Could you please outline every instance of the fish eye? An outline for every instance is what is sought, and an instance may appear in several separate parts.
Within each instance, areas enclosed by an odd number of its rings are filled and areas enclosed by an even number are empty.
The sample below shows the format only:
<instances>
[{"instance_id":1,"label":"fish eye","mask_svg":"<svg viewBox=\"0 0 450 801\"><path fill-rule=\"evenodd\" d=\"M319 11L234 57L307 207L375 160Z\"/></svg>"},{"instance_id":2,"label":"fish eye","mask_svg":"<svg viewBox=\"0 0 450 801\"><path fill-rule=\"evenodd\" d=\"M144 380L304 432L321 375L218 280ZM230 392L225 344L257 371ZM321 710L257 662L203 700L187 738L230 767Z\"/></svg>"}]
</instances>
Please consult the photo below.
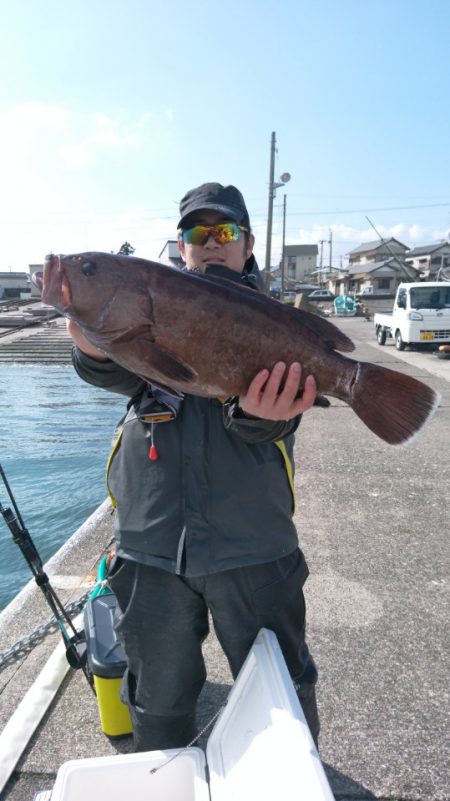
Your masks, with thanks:
<instances>
[{"instance_id":1,"label":"fish eye","mask_svg":"<svg viewBox=\"0 0 450 801\"><path fill-rule=\"evenodd\" d=\"M90 261L86 261L88 262L83 263L82 268L81 268L84 275L88 276L93 275L96 271L96 266L95 262Z\"/></svg>"}]
</instances>

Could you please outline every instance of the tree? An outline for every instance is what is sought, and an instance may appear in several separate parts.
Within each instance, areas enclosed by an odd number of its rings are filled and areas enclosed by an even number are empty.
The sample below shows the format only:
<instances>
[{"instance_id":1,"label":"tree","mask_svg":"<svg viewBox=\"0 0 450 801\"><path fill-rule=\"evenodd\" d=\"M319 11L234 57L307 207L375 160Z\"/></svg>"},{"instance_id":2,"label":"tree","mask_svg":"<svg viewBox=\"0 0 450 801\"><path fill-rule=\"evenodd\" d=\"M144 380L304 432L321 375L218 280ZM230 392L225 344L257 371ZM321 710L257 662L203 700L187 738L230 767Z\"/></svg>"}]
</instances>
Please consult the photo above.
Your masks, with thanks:
<instances>
[{"instance_id":1,"label":"tree","mask_svg":"<svg viewBox=\"0 0 450 801\"><path fill-rule=\"evenodd\" d=\"M127 241L123 243L118 252L119 255L124 255L128 256L133 254L135 252L135 248L128 242Z\"/></svg>"}]
</instances>

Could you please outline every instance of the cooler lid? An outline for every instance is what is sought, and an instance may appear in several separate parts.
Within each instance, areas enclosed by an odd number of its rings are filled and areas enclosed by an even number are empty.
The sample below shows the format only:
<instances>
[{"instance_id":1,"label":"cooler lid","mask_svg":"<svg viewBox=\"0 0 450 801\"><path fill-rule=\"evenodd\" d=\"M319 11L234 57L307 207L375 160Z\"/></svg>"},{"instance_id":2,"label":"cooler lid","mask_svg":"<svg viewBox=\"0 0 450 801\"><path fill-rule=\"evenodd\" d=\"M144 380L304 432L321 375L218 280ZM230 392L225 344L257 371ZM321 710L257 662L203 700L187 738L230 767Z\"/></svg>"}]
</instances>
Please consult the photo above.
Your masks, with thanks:
<instances>
[{"instance_id":1,"label":"cooler lid","mask_svg":"<svg viewBox=\"0 0 450 801\"><path fill-rule=\"evenodd\" d=\"M275 634L267 629L261 629L232 688L226 705L219 717L208 740L206 751L210 780L211 801L243 801L254 797L260 801L273 801L279 798L285 801L333 801L333 797Z\"/></svg>"},{"instance_id":2,"label":"cooler lid","mask_svg":"<svg viewBox=\"0 0 450 801\"><path fill-rule=\"evenodd\" d=\"M108 593L88 599L85 607L84 619L86 638L88 666L91 673L95 676L103 678L120 678L124 673L126 666L126 660L125 655L116 635L114 627L114 616L116 604L116 598L114 594Z\"/></svg>"}]
</instances>

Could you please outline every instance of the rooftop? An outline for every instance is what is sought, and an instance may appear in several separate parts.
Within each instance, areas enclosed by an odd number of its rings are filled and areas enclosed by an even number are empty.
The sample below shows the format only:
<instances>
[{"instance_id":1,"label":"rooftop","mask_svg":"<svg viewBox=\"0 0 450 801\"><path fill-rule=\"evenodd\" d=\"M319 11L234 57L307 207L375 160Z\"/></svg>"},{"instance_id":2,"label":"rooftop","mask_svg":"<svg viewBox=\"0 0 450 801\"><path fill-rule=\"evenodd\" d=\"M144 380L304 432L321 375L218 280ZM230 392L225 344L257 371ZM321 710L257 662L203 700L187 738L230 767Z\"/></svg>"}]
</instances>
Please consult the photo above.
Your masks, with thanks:
<instances>
[{"instance_id":1,"label":"rooftop","mask_svg":"<svg viewBox=\"0 0 450 801\"><path fill-rule=\"evenodd\" d=\"M439 243L417 247L406 252L405 258L410 258L429 255L443 248L450 248L450 243L444 240Z\"/></svg>"},{"instance_id":2,"label":"rooftop","mask_svg":"<svg viewBox=\"0 0 450 801\"><path fill-rule=\"evenodd\" d=\"M285 245L284 250L285 255L289 256L304 255L318 255L318 248L317 244L306 244L302 245L301 244L297 245Z\"/></svg>"},{"instance_id":3,"label":"rooftop","mask_svg":"<svg viewBox=\"0 0 450 801\"><path fill-rule=\"evenodd\" d=\"M371 242L363 243L359 246L350 251L347 255L351 255L359 253L363 253L377 250L383 247L391 246L394 244L407 251L407 246L403 244L394 238L390 238L386 240L381 240L379 239Z\"/></svg>"}]
</instances>

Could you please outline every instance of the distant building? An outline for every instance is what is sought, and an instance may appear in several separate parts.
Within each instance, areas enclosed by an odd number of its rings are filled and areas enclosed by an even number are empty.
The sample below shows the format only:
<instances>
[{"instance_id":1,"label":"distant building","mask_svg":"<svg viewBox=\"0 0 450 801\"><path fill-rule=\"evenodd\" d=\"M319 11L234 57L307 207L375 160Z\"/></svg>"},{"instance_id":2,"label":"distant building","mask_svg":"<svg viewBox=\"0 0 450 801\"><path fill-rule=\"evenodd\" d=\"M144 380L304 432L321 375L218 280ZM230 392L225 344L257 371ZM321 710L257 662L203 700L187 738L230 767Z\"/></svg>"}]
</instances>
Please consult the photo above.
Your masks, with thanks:
<instances>
[{"instance_id":1,"label":"distant building","mask_svg":"<svg viewBox=\"0 0 450 801\"><path fill-rule=\"evenodd\" d=\"M378 240L362 244L348 253L349 261L349 265L357 263L362 264L368 262L377 262L389 259L393 256L403 257L409 248L394 238L384 240Z\"/></svg>"},{"instance_id":2,"label":"distant building","mask_svg":"<svg viewBox=\"0 0 450 801\"><path fill-rule=\"evenodd\" d=\"M405 264L405 257L408 247L394 238L386 240L376 240L362 244L348 253L349 262L347 267L343 268L328 280L328 286L336 295L343 294L357 294L370 287L374 294L394 295L398 284L405 280L417 279L417 273L412 267Z\"/></svg>"},{"instance_id":3,"label":"distant building","mask_svg":"<svg viewBox=\"0 0 450 801\"><path fill-rule=\"evenodd\" d=\"M450 243L444 240L439 243L419 247L409 250L405 255L405 263L420 271L421 277L427 280L435 280L440 269L447 270L450 268Z\"/></svg>"},{"instance_id":4,"label":"distant building","mask_svg":"<svg viewBox=\"0 0 450 801\"><path fill-rule=\"evenodd\" d=\"M184 263L182 258L178 249L178 245L177 240L167 240L162 250L159 254L158 258L162 263L177 267L181 267Z\"/></svg>"},{"instance_id":5,"label":"distant building","mask_svg":"<svg viewBox=\"0 0 450 801\"><path fill-rule=\"evenodd\" d=\"M311 280L311 274L316 270L317 266L318 248L317 244L311 245L308 244L304 245L285 245L283 255L285 283L289 286L293 286L297 283L302 283L306 280ZM280 276L282 263L279 268L272 272L272 276Z\"/></svg>"},{"instance_id":6,"label":"distant building","mask_svg":"<svg viewBox=\"0 0 450 801\"><path fill-rule=\"evenodd\" d=\"M378 261L356 262L349 265L347 270L342 270L329 280L329 288L336 294L359 294L365 289L372 288L374 295L394 295L399 283L406 280L418 280L417 272L396 256Z\"/></svg>"},{"instance_id":7,"label":"distant building","mask_svg":"<svg viewBox=\"0 0 450 801\"><path fill-rule=\"evenodd\" d=\"M17 298L25 297L30 295L30 276L25 272L11 272L0 272L0 299Z\"/></svg>"}]
</instances>

